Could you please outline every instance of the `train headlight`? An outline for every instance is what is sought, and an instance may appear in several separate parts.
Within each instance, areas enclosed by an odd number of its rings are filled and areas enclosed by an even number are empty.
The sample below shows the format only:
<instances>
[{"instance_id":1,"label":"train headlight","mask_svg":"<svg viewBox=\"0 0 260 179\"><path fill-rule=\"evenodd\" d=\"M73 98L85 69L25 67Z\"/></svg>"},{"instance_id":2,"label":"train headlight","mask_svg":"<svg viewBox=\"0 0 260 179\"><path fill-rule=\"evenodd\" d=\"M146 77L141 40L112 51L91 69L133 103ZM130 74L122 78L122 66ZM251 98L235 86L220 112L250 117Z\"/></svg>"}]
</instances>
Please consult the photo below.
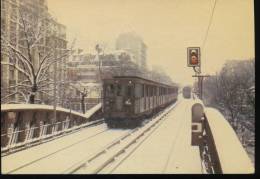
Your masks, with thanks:
<instances>
[{"instance_id":1,"label":"train headlight","mask_svg":"<svg viewBox=\"0 0 260 179\"><path fill-rule=\"evenodd\" d=\"M132 104L129 98L126 102L125 100L125 105L131 105Z\"/></svg>"}]
</instances>

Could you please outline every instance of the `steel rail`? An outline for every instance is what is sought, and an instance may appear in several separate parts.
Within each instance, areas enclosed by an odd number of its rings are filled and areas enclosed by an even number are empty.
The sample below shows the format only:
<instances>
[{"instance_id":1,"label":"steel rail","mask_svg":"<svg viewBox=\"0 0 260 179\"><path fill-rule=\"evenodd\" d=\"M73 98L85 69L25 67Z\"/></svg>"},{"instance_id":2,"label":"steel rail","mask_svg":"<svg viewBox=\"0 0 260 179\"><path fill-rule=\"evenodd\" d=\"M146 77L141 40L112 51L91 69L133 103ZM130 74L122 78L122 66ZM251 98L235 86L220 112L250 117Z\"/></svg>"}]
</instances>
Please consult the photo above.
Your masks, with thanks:
<instances>
[{"instance_id":1,"label":"steel rail","mask_svg":"<svg viewBox=\"0 0 260 179\"><path fill-rule=\"evenodd\" d=\"M12 173L17 171L26 167L34 164L42 160L50 157L60 152L70 148L71 147L72 147L80 143L85 142L92 138L102 134L109 131L108 127L107 129L98 131L89 136L78 141L67 146L61 148L57 150L47 154L48 155L41 156L41 157L27 163L23 164L23 165L16 168L6 173L8 174L12 174Z\"/></svg>"},{"instance_id":2,"label":"steel rail","mask_svg":"<svg viewBox=\"0 0 260 179\"><path fill-rule=\"evenodd\" d=\"M115 140L96 153L89 157L84 159L76 164L65 170L63 173L66 173L71 174L79 172L80 170L84 170L84 173L97 173L104 169L111 163L117 159L120 155L126 152L126 150L130 148L133 144L137 144L138 140L142 138L146 135L148 131L155 131L156 127L160 127L158 125L168 114L172 109L174 109L178 102L174 104L165 109L162 113L156 115L150 120L144 126L136 128L133 130ZM154 130L150 130L154 127L155 127Z\"/></svg>"}]
</instances>

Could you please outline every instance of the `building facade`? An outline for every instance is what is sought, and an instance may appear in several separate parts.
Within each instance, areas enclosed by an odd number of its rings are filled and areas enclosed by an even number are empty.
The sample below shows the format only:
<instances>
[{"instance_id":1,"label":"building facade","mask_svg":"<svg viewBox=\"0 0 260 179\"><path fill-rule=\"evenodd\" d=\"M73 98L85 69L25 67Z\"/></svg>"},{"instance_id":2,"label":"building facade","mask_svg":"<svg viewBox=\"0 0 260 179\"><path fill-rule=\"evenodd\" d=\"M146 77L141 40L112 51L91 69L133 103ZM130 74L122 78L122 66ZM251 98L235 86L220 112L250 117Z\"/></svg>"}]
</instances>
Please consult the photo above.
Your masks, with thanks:
<instances>
[{"instance_id":1,"label":"building facade","mask_svg":"<svg viewBox=\"0 0 260 179\"><path fill-rule=\"evenodd\" d=\"M137 34L133 32L128 32L130 33L124 33L119 35L116 41L116 49L119 50L124 50L132 54L132 60L141 68L146 68L146 59L147 53L146 55L147 47L141 38Z\"/></svg>"},{"instance_id":2,"label":"building facade","mask_svg":"<svg viewBox=\"0 0 260 179\"><path fill-rule=\"evenodd\" d=\"M75 54L74 54L70 57L68 62L67 65L67 75L69 84L69 88L67 91L70 97L70 100L67 107L80 112L82 111L81 97L82 99L82 93L86 88L87 94L85 98L85 105L84 103L85 110L87 110L92 107L99 103L101 99L100 94L101 90L98 67L98 61L95 60L96 56L92 54L81 53L81 49L77 49Z\"/></svg>"},{"instance_id":3,"label":"building facade","mask_svg":"<svg viewBox=\"0 0 260 179\"><path fill-rule=\"evenodd\" d=\"M81 95L80 91L83 91L84 87L88 91L88 95L86 96L85 103L86 110L95 105L101 101L102 91L102 86L101 79L108 78L117 75L122 75L128 73L128 68L132 67L132 69L136 69L136 66L133 67L131 66L135 65L131 60L130 54L122 50L118 51L114 51L106 54L100 54L97 59L97 56L93 54L77 53L70 57L69 61L67 65L68 80L71 86L77 86L78 89L71 87L69 93L71 97L71 108L80 112L82 107L80 99Z\"/></svg>"}]
</instances>

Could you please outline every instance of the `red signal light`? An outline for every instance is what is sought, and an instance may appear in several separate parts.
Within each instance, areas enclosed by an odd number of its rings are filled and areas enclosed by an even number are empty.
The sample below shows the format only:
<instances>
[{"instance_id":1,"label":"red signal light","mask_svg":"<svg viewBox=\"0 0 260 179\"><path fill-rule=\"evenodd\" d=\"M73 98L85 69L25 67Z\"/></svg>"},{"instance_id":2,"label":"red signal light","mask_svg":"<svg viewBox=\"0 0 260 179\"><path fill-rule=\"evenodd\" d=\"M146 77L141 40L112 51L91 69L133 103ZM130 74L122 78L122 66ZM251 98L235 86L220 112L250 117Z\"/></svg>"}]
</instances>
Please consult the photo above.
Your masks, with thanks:
<instances>
[{"instance_id":1,"label":"red signal light","mask_svg":"<svg viewBox=\"0 0 260 179\"><path fill-rule=\"evenodd\" d=\"M191 55L191 64L193 65L197 65L198 63L198 59L196 54L192 54L194 55Z\"/></svg>"},{"instance_id":2,"label":"red signal light","mask_svg":"<svg viewBox=\"0 0 260 179\"><path fill-rule=\"evenodd\" d=\"M190 47L189 46L187 55L188 57L188 65L189 67L193 67L200 66L200 48L198 47Z\"/></svg>"}]
</instances>

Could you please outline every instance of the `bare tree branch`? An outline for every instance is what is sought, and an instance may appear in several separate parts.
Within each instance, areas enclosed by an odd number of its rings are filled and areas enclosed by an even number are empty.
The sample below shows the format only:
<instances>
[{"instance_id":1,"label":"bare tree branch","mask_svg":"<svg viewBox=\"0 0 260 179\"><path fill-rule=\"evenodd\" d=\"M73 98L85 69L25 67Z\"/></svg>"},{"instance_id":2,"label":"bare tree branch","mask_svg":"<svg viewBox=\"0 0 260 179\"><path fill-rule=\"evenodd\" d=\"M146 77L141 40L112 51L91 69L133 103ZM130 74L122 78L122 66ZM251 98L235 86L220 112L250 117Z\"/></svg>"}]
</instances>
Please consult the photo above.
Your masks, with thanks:
<instances>
[{"instance_id":1,"label":"bare tree branch","mask_svg":"<svg viewBox=\"0 0 260 179\"><path fill-rule=\"evenodd\" d=\"M29 74L25 71L19 67L18 66L17 64L14 64L6 62L1 62L2 65L7 65L12 66L17 70L25 75L30 79L30 74Z\"/></svg>"}]
</instances>

